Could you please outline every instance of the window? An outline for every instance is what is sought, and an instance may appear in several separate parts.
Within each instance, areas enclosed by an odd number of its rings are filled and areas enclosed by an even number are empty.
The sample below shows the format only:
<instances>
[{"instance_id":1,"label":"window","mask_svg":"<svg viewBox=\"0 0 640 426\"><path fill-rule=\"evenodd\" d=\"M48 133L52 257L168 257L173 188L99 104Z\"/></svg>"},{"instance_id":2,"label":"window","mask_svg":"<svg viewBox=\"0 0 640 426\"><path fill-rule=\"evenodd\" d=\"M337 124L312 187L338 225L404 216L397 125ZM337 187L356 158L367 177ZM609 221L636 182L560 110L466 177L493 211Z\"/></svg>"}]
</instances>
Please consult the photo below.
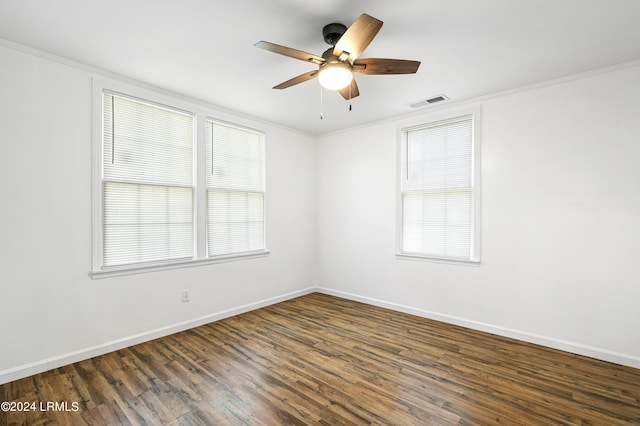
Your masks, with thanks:
<instances>
[{"instance_id":1,"label":"window","mask_svg":"<svg viewBox=\"0 0 640 426\"><path fill-rule=\"evenodd\" d=\"M479 178L478 161L479 146L477 126L478 112L471 114L403 129L402 133L400 193L399 255L458 261L479 262L478 220L479 202L478 182Z\"/></svg>"},{"instance_id":2,"label":"window","mask_svg":"<svg viewBox=\"0 0 640 426\"><path fill-rule=\"evenodd\" d=\"M210 255L221 255L259 250L264 249L264 174L263 137L261 133L214 121L208 120L206 126L207 152L207 231L208 251Z\"/></svg>"},{"instance_id":3,"label":"window","mask_svg":"<svg viewBox=\"0 0 640 426\"><path fill-rule=\"evenodd\" d=\"M264 134L259 131L214 120L197 106L160 96L152 101L154 94L143 91L148 97L129 95L95 84L96 106L99 111L95 116L94 187L94 247L92 276L97 277L226 260L232 258L266 255L265 236Z\"/></svg>"},{"instance_id":4,"label":"window","mask_svg":"<svg viewBox=\"0 0 640 426\"><path fill-rule=\"evenodd\" d=\"M102 189L103 237L102 264L106 267L138 263L192 258L193 254L193 139L194 117L189 114L110 93L103 93L103 170Z\"/></svg>"}]
</instances>

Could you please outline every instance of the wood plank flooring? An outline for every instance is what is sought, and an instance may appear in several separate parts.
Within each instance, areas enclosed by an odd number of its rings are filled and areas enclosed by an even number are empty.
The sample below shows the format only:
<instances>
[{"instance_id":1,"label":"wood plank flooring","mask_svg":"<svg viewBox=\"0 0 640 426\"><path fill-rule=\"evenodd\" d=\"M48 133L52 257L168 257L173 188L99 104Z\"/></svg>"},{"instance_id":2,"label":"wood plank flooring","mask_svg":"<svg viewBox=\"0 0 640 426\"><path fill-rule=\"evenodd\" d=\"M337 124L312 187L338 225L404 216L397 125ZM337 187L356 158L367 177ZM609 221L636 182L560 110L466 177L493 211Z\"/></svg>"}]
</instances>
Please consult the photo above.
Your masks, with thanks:
<instances>
[{"instance_id":1,"label":"wood plank flooring","mask_svg":"<svg viewBox=\"0 0 640 426\"><path fill-rule=\"evenodd\" d=\"M640 370L634 369L321 294L315 293L13 382L0 386L0 401L37 403L36 411L0 413L0 424L59 425L310 425L432 425L619 425L640 424ZM59 406L46 408L49 401Z\"/></svg>"}]
</instances>

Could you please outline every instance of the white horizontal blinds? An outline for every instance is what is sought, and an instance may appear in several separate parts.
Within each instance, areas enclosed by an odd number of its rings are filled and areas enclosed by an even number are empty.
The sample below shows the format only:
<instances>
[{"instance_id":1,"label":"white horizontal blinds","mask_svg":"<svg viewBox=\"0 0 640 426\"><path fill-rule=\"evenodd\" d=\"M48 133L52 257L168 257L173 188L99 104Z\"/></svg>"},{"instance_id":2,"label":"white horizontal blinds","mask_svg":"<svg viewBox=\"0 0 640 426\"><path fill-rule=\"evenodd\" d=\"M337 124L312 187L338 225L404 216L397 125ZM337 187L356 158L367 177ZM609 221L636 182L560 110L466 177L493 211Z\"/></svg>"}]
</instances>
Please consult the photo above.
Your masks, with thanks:
<instances>
[{"instance_id":1,"label":"white horizontal blinds","mask_svg":"<svg viewBox=\"0 0 640 426\"><path fill-rule=\"evenodd\" d=\"M402 252L444 258L470 260L473 254L473 118L469 116L420 128L408 130L406 136L405 174L402 184Z\"/></svg>"},{"instance_id":2,"label":"white horizontal blinds","mask_svg":"<svg viewBox=\"0 0 640 426\"><path fill-rule=\"evenodd\" d=\"M168 108L108 93L103 94L103 267L188 258L193 257L193 139L194 119L192 115Z\"/></svg>"},{"instance_id":3,"label":"white horizontal blinds","mask_svg":"<svg viewBox=\"0 0 640 426\"><path fill-rule=\"evenodd\" d=\"M193 186L193 116L182 112L124 97L105 93L104 98L104 178L170 185Z\"/></svg>"},{"instance_id":4,"label":"white horizontal blinds","mask_svg":"<svg viewBox=\"0 0 640 426\"><path fill-rule=\"evenodd\" d=\"M108 266L184 258L191 258L193 249L192 226L192 188L111 182L104 182L104 265Z\"/></svg>"},{"instance_id":5,"label":"white horizontal blinds","mask_svg":"<svg viewBox=\"0 0 640 426\"><path fill-rule=\"evenodd\" d=\"M264 193L209 190L207 190L208 252L210 256L216 256L228 254L247 252L264 249Z\"/></svg>"},{"instance_id":6,"label":"white horizontal blinds","mask_svg":"<svg viewBox=\"0 0 640 426\"><path fill-rule=\"evenodd\" d=\"M262 250L265 248L264 207L264 137L262 133L210 120L206 124L207 156L206 180L207 192L207 236L209 257Z\"/></svg>"}]
</instances>

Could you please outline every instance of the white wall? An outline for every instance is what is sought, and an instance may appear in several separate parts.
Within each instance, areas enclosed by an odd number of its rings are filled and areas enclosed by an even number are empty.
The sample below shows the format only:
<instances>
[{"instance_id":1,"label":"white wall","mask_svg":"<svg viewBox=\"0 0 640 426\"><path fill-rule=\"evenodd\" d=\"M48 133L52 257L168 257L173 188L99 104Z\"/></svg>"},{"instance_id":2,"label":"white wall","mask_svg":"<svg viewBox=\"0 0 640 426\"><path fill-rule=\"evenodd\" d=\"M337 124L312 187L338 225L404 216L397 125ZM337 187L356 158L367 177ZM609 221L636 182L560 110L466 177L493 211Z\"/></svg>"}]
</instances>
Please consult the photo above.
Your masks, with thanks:
<instances>
[{"instance_id":1,"label":"white wall","mask_svg":"<svg viewBox=\"0 0 640 426\"><path fill-rule=\"evenodd\" d=\"M504 95L477 102L482 107L482 264L478 267L395 259L397 130L402 121L392 121L321 137L318 150L318 283L324 290L335 294L630 365L640 367L640 274L637 263L640 227L640 67L636 66ZM425 122L430 114L424 110Z\"/></svg>"},{"instance_id":2,"label":"white wall","mask_svg":"<svg viewBox=\"0 0 640 426\"><path fill-rule=\"evenodd\" d=\"M203 322L302 293L315 285L315 139L289 130L264 124L267 128L267 225L269 256L257 259L94 280L89 277L91 265L91 71L0 46L0 192L2 196L0 214L0 383ZM180 297L182 288L189 288L192 302L182 303Z\"/></svg>"}]
</instances>

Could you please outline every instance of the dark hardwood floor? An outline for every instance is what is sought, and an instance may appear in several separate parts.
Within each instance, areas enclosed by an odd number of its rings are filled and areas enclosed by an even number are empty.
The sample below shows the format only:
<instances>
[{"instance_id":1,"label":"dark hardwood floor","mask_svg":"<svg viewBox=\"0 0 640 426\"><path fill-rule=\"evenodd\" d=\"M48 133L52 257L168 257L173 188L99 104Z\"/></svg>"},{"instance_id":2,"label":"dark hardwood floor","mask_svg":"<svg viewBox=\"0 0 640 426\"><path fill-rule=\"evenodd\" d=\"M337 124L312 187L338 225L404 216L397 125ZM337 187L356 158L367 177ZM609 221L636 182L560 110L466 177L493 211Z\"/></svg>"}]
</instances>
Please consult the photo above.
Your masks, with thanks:
<instances>
[{"instance_id":1,"label":"dark hardwood floor","mask_svg":"<svg viewBox=\"0 0 640 426\"><path fill-rule=\"evenodd\" d=\"M35 411L0 413L0 424L93 425L141 424L204 425L366 424L403 425L457 424L462 425L506 424L547 425L617 425L640 424L640 370L583 357L330 296L316 293L46 372L0 386L0 401L36 403Z\"/></svg>"}]
</instances>

